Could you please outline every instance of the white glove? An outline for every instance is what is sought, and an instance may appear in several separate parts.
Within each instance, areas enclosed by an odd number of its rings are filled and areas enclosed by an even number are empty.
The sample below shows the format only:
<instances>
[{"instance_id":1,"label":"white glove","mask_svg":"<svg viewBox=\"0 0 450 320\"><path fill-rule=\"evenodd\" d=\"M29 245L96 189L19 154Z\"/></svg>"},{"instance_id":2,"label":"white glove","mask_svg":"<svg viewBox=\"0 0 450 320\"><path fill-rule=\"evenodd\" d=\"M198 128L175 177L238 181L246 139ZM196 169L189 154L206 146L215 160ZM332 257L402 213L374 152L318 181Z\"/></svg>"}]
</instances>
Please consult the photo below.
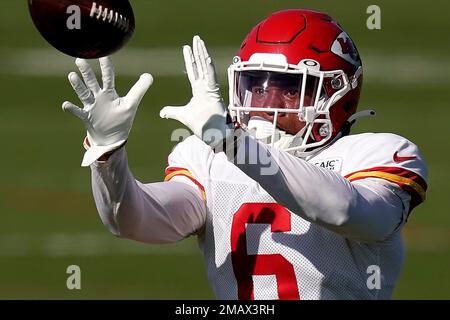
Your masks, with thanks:
<instances>
[{"instance_id":1,"label":"white glove","mask_svg":"<svg viewBox=\"0 0 450 320\"><path fill-rule=\"evenodd\" d=\"M191 85L193 97L187 105L180 107L165 106L160 112L160 117L177 120L184 124L198 137L208 144L213 146L220 142L231 134L233 126L231 118L228 114L225 104L220 94L220 90L212 60L208 53L204 43L199 36L194 36L193 41L193 50L187 45L183 47L183 54L188 77Z\"/></svg>"},{"instance_id":2,"label":"white glove","mask_svg":"<svg viewBox=\"0 0 450 320\"><path fill-rule=\"evenodd\" d=\"M65 111L69 111L77 117L82 120L87 131L87 136L90 148L85 152L81 166L88 166L97 160L104 154L113 150L119 147L126 142L133 123L136 112L140 102L153 81L152 75L146 73L142 74L140 78L124 98L119 97L115 89L115 77L113 64L109 57L99 58L102 74L103 88L100 87L95 75L88 62L83 59L76 59L76 63L82 75L84 84L76 72L71 72L68 76L70 83L81 101L84 107L80 108L73 104L67 101L63 103L62 108Z\"/></svg>"}]
</instances>

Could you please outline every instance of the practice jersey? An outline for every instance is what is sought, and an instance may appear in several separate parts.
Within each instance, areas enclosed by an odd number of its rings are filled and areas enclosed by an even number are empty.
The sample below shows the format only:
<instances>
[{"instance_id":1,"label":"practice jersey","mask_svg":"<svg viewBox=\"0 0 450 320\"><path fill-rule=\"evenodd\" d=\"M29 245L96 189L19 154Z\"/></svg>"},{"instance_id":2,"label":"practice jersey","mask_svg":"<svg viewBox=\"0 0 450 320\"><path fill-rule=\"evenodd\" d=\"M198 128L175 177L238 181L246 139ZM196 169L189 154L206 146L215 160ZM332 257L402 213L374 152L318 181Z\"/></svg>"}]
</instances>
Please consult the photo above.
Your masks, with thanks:
<instances>
[{"instance_id":1,"label":"practice jersey","mask_svg":"<svg viewBox=\"0 0 450 320\"><path fill-rule=\"evenodd\" d=\"M403 257L403 248L400 230L401 224L386 240L367 243L350 239L300 217L279 204L256 182L227 160L225 153L215 153L197 137L191 136L175 147L169 158L169 165L166 171L166 181L178 176L187 177L200 189L207 205L206 222L198 237L199 245L205 260L209 282L218 299L383 299L390 298L401 269ZM307 159L309 163L336 172L350 181L365 179L379 179L407 192L408 199L402 199L405 206L404 221L412 209L425 199L427 172L422 156L415 145L403 137L384 133L367 133L343 137L319 153Z\"/></svg>"}]
</instances>

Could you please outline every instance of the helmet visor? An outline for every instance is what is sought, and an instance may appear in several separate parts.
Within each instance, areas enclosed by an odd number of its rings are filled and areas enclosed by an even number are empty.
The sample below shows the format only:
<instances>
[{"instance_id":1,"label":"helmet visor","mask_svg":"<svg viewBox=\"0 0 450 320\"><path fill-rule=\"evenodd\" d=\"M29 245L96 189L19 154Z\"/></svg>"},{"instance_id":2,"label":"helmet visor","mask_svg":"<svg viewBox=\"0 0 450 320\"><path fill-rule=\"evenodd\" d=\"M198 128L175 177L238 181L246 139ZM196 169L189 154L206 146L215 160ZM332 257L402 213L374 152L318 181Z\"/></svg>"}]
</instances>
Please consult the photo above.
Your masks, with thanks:
<instances>
[{"instance_id":1,"label":"helmet visor","mask_svg":"<svg viewBox=\"0 0 450 320\"><path fill-rule=\"evenodd\" d=\"M297 113L299 108L309 106L316 106L319 101L325 97L325 91L319 88L320 79L314 75L299 73L281 73L279 72L254 70L252 71L240 71L236 73L236 80L237 106L249 108L279 109L283 109L282 112L290 111ZM272 110L264 110L269 112Z\"/></svg>"}]
</instances>

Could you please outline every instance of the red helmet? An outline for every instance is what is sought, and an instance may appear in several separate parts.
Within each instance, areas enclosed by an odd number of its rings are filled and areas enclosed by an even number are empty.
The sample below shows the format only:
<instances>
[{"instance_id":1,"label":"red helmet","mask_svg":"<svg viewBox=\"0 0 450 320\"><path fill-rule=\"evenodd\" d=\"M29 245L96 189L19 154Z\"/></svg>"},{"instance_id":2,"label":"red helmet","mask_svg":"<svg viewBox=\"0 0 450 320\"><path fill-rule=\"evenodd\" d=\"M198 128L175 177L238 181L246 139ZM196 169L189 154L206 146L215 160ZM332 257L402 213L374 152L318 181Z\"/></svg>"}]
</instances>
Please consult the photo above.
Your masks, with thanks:
<instances>
[{"instance_id":1,"label":"red helmet","mask_svg":"<svg viewBox=\"0 0 450 320\"><path fill-rule=\"evenodd\" d=\"M276 12L261 22L248 34L232 64L229 68L230 96L230 111L245 128L255 133L255 137L282 149L292 151L299 155L306 154L328 144L335 138L347 133L349 128L346 124L348 120L356 111L362 84L362 63L357 50L351 39L334 18L326 14L310 10L293 9ZM286 121L302 123L300 125L280 125Z\"/></svg>"}]
</instances>

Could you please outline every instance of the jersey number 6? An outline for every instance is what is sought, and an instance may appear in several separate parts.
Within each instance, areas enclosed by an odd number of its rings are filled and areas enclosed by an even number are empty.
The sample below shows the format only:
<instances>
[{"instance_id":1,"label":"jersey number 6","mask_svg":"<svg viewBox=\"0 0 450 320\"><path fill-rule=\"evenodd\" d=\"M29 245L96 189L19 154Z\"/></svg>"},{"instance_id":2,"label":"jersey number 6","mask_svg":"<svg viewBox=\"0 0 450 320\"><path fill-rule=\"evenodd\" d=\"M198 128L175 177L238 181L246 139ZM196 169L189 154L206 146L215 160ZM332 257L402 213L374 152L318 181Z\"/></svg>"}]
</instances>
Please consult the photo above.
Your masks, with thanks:
<instances>
[{"instance_id":1,"label":"jersey number 6","mask_svg":"<svg viewBox=\"0 0 450 320\"><path fill-rule=\"evenodd\" d=\"M232 251L231 255L234 273L236 277L238 285L238 298L245 300L254 299L253 275L276 275L278 299L300 299L295 272L292 264L280 254L264 254L250 255L247 253L246 224L270 224L271 228L271 232L286 232L291 230L291 215L287 209L276 203L244 203L234 215L231 231L231 245Z\"/></svg>"}]
</instances>

